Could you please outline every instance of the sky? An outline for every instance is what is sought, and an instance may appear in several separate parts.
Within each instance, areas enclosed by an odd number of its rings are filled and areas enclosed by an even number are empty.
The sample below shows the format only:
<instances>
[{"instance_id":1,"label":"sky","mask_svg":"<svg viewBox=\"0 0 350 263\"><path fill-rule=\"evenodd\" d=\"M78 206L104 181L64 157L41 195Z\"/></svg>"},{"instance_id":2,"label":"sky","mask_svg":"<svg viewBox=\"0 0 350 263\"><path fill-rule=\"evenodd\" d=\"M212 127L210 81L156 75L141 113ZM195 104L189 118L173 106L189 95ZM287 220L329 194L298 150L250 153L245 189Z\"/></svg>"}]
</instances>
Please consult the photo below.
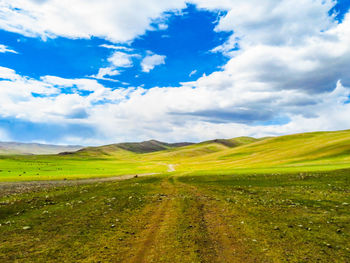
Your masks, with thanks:
<instances>
[{"instance_id":1,"label":"sky","mask_svg":"<svg viewBox=\"0 0 350 263\"><path fill-rule=\"evenodd\" d=\"M350 129L350 1L346 0L215 0L166 1L156 0L101 1L95 0L0 0L0 141L35 142L61 144L97 145L129 141L140 141L154 139L170 142L190 141L195 142L217 138L231 138L241 136L263 137L303 132Z\"/></svg>"}]
</instances>

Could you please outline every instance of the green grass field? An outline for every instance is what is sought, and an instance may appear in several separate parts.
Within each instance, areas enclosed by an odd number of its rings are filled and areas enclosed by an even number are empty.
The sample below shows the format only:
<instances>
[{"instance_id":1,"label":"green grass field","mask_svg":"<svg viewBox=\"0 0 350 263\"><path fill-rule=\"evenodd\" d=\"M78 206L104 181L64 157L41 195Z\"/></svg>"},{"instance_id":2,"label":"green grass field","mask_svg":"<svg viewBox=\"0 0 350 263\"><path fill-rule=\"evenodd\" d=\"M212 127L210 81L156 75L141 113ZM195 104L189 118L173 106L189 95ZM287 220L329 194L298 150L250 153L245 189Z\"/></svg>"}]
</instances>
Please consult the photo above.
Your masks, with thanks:
<instances>
[{"instance_id":1,"label":"green grass field","mask_svg":"<svg viewBox=\"0 0 350 263\"><path fill-rule=\"evenodd\" d=\"M152 173L163 173L167 172L169 164L173 164L178 172L184 173L209 174L225 173L229 174L236 173L282 173L297 172L320 171L350 168L350 131L338 131L336 132L321 132L300 134L269 138L258 140L245 137L228 140L216 140L182 147L147 153L140 153L129 151L119 147L107 146L91 148L69 155L50 155L42 156L38 155L26 156L22 155L12 156L0 156L0 181L50 180L67 178L71 179L112 176L127 174Z\"/></svg>"},{"instance_id":2,"label":"green grass field","mask_svg":"<svg viewBox=\"0 0 350 263\"><path fill-rule=\"evenodd\" d=\"M116 147L92 148L70 155L24 156L2 156L0 162L0 262L350 262L350 131L301 134L261 139L240 138L229 140L219 140L147 153L137 153ZM95 178L128 174L140 174L157 173L153 175L115 182L92 182L76 186L72 179ZM40 183L40 180L57 180L66 178L66 185ZM28 186L23 190L17 182L35 180L38 187ZM13 193L2 191L1 186L11 187L11 182L15 182ZM176 170L168 173L169 165Z\"/></svg>"}]
</instances>

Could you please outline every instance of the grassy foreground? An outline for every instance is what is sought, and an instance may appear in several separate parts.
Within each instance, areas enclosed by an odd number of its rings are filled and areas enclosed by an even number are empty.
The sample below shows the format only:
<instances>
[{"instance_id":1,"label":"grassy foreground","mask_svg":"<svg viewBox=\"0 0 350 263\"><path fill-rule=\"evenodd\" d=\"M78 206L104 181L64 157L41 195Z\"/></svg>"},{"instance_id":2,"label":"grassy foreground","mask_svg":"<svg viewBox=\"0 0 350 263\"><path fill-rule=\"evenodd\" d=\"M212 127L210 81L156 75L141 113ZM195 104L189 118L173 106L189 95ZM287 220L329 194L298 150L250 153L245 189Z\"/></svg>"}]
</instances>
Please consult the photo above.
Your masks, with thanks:
<instances>
[{"instance_id":1,"label":"grassy foreground","mask_svg":"<svg viewBox=\"0 0 350 263\"><path fill-rule=\"evenodd\" d=\"M0 262L350 262L350 131L299 134L270 138L257 139L244 137L224 140L214 140L186 146L180 145L173 146L155 141L138 144L121 144L87 148L73 154L32 156L0 156ZM125 181L111 181L120 175L129 175ZM166 149L153 152L155 146ZM97 178L110 177L108 181ZM152 176L140 176L152 172ZM71 179L86 179L77 182ZM132 178L137 173L140 177Z\"/></svg>"},{"instance_id":2,"label":"grassy foreground","mask_svg":"<svg viewBox=\"0 0 350 263\"><path fill-rule=\"evenodd\" d=\"M99 183L76 186L52 187L35 192L0 196L0 262L218 262L350 262L349 234L350 224L349 169L331 172L301 174L274 175L176 176L156 176L137 178L117 182Z\"/></svg>"}]
</instances>

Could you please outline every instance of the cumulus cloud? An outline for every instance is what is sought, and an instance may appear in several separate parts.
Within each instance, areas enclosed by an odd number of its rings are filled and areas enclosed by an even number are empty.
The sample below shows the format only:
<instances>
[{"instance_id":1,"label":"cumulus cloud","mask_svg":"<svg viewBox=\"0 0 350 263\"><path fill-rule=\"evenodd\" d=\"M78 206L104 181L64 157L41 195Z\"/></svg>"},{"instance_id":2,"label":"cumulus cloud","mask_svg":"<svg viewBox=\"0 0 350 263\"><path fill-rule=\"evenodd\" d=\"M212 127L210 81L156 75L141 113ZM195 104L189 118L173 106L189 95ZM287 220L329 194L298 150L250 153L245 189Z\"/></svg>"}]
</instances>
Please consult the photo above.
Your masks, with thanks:
<instances>
[{"instance_id":1,"label":"cumulus cloud","mask_svg":"<svg viewBox=\"0 0 350 263\"><path fill-rule=\"evenodd\" d=\"M350 78L348 72L350 65L350 13L346 14L342 23L335 21L329 12L336 2L330 0L268 1L208 0L193 0L199 7L211 10L226 10L227 14L219 18L216 31L233 31L232 35L228 42L216 49L229 57L229 61L218 71L178 87L156 87L147 90L141 87L107 88L92 79L64 79L47 75L38 80L16 74L14 70L0 67L0 116L19 118L34 122L79 123L96 128L97 143L104 143L155 138L168 141L199 140L247 135L256 136L277 135L304 131L345 129L349 128L350 105L349 100ZM156 11L147 13L147 19L132 22L130 26L140 23L140 29L124 33L123 25L128 25L129 17L122 23L116 22L116 28L107 27L110 32L91 28L84 19L84 12L78 15L84 26L72 23L67 29L49 27L49 23L36 28L17 26L28 18L24 10L31 10L33 3L23 4L23 10L9 10L23 20L14 20L5 14L6 22L1 22L0 27L9 30L48 37L58 35L73 37L101 36L114 41L128 41L148 28L151 19L161 15L162 10L184 7L181 1L169 4L159 1ZM122 70L132 65L132 55L117 45L102 46L113 50L106 67L101 69L96 78L116 75ZM32 19L43 16L47 19L58 19L58 13L53 13L61 4L54 0L41 3L44 9L38 13L31 11ZM141 63L144 72L149 72L157 65L164 64L165 57L149 53ZM52 17L48 18L40 12L44 12L50 4ZM101 24L112 25L110 21L88 18ZM72 94L62 94L63 87L72 89ZM79 10L73 5L70 14ZM3 3L1 8L11 8ZM15 7L21 1L15 0ZM116 31L125 35L117 36ZM239 50L231 51L239 45ZM82 90L89 91L87 96ZM98 14L88 14L94 17Z\"/></svg>"},{"instance_id":2,"label":"cumulus cloud","mask_svg":"<svg viewBox=\"0 0 350 263\"><path fill-rule=\"evenodd\" d=\"M154 54L151 53L144 58L141 63L142 71L147 73L154 69L156 66L160 65L165 64L165 60L166 56L162 55Z\"/></svg>"},{"instance_id":3,"label":"cumulus cloud","mask_svg":"<svg viewBox=\"0 0 350 263\"><path fill-rule=\"evenodd\" d=\"M133 66L133 62L132 58L137 56L139 55L131 54L119 51L116 51L112 53L112 55L106 60L109 62L109 66L107 67L100 68L97 74L90 76L90 77L103 80L107 80L111 81L118 82L117 80L106 77L107 76L115 76L120 74L120 70L124 68L128 68ZM108 46L103 46L111 49L115 49L119 50L120 49L118 46L114 46L106 45Z\"/></svg>"},{"instance_id":4,"label":"cumulus cloud","mask_svg":"<svg viewBox=\"0 0 350 263\"><path fill-rule=\"evenodd\" d=\"M52 38L57 36L61 36L71 38L89 38L93 36L107 39L113 42L117 43L130 41L147 30L153 30L151 24L154 19L158 19L165 11L184 8L186 4L181 0L165 1L153 0L149 1L131 0L126 2L122 1L108 0L102 2L97 0L77 0L73 2L68 0L48 0L44 1L12 0L4 0L0 2L0 28L5 30L22 34L29 37L38 36L44 38Z\"/></svg>"},{"instance_id":5,"label":"cumulus cloud","mask_svg":"<svg viewBox=\"0 0 350 263\"><path fill-rule=\"evenodd\" d=\"M16 50L11 49L7 46L2 44L0 44L0 53L13 53L18 54L18 52L14 51Z\"/></svg>"}]
</instances>

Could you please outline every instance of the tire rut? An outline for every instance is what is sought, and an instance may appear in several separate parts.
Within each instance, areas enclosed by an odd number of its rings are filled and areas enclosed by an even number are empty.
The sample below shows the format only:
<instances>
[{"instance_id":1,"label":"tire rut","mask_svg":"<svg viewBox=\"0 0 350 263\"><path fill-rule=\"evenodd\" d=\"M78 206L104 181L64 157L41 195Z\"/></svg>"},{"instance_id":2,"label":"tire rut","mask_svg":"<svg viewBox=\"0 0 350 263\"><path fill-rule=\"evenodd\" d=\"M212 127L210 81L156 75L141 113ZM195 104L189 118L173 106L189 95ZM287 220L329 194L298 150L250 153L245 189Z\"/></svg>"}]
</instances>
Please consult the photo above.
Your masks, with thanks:
<instances>
[{"instance_id":1,"label":"tire rut","mask_svg":"<svg viewBox=\"0 0 350 263\"><path fill-rule=\"evenodd\" d=\"M209 235L206 241L206 248L200 251L201 262L254 262L250 260L248 254L243 252L245 258L241 258L243 249L235 239L233 231L224 221L221 217L222 212L218 206L214 203L215 199L202 193L194 186L184 185L192 195L196 198L200 212L201 218L198 218L202 227Z\"/></svg>"},{"instance_id":2,"label":"tire rut","mask_svg":"<svg viewBox=\"0 0 350 263\"><path fill-rule=\"evenodd\" d=\"M171 196L174 190L174 187L170 186L170 184L164 182L164 187L167 193L161 196L162 200L158 207L150 218L149 223L146 228L141 235L144 238L139 246L135 255L130 262L139 263L144 262L148 262L147 257L149 256L153 256L153 251L157 244L157 239L160 232L165 225L167 218L169 218L169 209L171 205L172 199L168 196Z\"/></svg>"}]
</instances>

